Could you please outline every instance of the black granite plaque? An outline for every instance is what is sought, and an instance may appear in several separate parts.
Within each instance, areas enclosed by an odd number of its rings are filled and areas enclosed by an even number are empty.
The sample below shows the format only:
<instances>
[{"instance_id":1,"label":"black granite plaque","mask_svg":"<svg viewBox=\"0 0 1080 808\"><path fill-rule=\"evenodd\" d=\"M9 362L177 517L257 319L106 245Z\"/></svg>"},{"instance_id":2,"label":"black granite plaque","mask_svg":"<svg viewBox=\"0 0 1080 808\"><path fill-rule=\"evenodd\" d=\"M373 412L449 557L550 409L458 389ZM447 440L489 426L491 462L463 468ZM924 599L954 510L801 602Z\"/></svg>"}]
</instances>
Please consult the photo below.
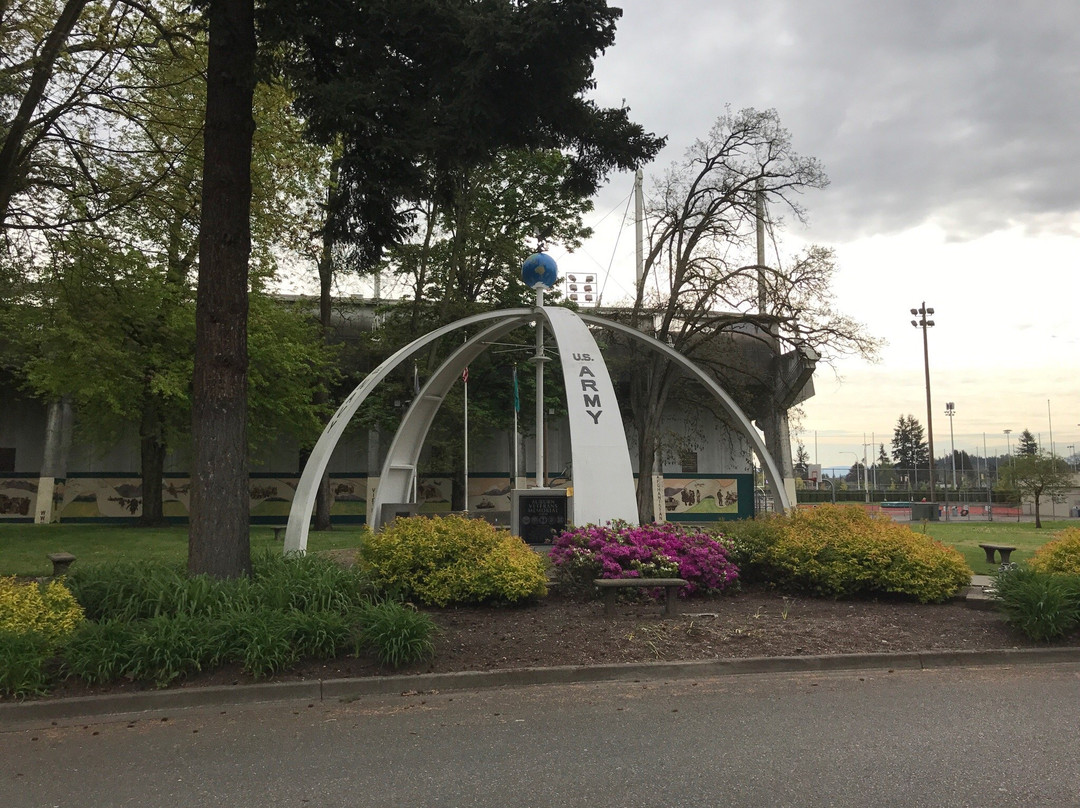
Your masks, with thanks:
<instances>
[{"instance_id":1,"label":"black granite plaque","mask_svg":"<svg viewBox=\"0 0 1080 808\"><path fill-rule=\"evenodd\" d=\"M567 498L563 490L556 493L542 493L535 491L530 491L519 494L517 534L528 544L547 544L552 542L553 536L564 531L567 526Z\"/></svg>"}]
</instances>

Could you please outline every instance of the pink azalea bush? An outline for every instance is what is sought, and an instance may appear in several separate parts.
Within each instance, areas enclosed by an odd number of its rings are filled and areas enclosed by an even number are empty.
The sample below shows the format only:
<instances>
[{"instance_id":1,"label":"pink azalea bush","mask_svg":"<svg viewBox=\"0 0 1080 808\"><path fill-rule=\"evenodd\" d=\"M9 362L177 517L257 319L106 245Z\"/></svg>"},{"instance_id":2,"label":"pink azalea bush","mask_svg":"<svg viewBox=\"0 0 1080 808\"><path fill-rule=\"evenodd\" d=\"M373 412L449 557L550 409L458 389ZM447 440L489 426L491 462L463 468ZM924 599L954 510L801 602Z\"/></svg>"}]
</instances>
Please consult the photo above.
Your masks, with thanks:
<instances>
[{"instance_id":1,"label":"pink azalea bush","mask_svg":"<svg viewBox=\"0 0 1080 808\"><path fill-rule=\"evenodd\" d=\"M728 549L722 537L672 523L664 523L635 526L616 522L603 525L588 525L563 532L556 539L548 555L555 566L555 578L565 589L591 592L595 578L647 578L680 577L689 582L679 594L686 596L696 593L719 593L737 582L738 568L728 557Z\"/></svg>"}]
</instances>

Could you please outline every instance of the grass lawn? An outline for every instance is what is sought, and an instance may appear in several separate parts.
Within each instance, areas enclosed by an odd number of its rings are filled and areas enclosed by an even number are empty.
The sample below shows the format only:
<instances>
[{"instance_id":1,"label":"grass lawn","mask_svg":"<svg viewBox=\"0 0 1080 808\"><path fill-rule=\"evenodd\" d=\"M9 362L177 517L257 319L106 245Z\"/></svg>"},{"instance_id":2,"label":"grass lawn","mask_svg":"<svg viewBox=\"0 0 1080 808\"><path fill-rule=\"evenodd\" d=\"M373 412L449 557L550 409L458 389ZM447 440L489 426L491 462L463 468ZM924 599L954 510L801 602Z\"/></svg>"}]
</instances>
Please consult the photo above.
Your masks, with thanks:
<instances>
[{"instance_id":1,"label":"grass lawn","mask_svg":"<svg viewBox=\"0 0 1080 808\"><path fill-rule=\"evenodd\" d=\"M1078 527L1078 522L1061 520L1055 521L1043 520L1043 527L1037 530L1033 522L1002 521L998 522L925 522L925 532L945 544L953 547L963 554L970 567L976 574L986 574L996 570L996 566L988 564L985 559L985 552L977 545L984 543L1014 546L1018 549L1011 556L1012 561L1022 563L1031 558L1037 548L1053 539L1055 533L1067 527ZM915 532L924 532L924 525L914 522L911 526Z\"/></svg>"},{"instance_id":2,"label":"grass lawn","mask_svg":"<svg viewBox=\"0 0 1080 808\"><path fill-rule=\"evenodd\" d=\"M151 559L185 563L187 558L187 526L173 526L150 528L111 524L73 524L39 525L28 523L0 524L0 575L41 576L51 574L52 566L47 557L51 552L66 551L76 556L76 565L105 562L123 558ZM343 526L328 532L309 532L308 549L312 551L358 547L361 526ZM275 541L272 527L253 525L250 532L252 554L257 555L268 549L281 551L282 543Z\"/></svg>"}]
</instances>

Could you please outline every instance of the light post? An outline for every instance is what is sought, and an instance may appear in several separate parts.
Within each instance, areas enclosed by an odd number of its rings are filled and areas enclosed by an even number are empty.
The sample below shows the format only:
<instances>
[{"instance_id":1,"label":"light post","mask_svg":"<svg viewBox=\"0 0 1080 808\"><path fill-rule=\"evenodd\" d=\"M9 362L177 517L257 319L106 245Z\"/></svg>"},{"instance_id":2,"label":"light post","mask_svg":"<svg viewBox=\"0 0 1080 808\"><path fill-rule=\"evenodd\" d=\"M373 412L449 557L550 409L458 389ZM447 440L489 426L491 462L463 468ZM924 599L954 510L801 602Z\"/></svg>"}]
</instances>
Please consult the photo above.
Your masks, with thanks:
<instances>
[{"instance_id":1,"label":"light post","mask_svg":"<svg viewBox=\"0 0 1080 808\"><path fill-rule=\"evenodd\" d=\"M1070 452L1069 460L1068 461L1070 468L1073 468L1073 458L1075 454L1075 444L1069 444L1065 446Z\"/></svg>"},{"instance_id":2,"label":"light post","mask_svg":"<svg viewBox=\"0 0 1080 808\"><path fill-rule=\"evenodd\" d=\"M935 496L934 465L935 461L933 439L931 390L929 369L927 329L934 326L935 322L927 317L934 314L934 308L927 308L924 300L918 309L912 308L909 312L919 318L911 320L911 326L922 329L924 349L924 363L927 415L927 431L929 454L929 477L930 499L933 500Z\"/></svg>"},{"instance_id":3,"label":"light post","mask_svg":"<svg viewBox=\"0 0 1080 808\"><path fill-rule=\"evenodd\" d=\"M856 476L857 490L861 485L861 478L859 466L859 457L857 453L852 451L846 451L842 450L838 453L851 454L855 457L856 461L854 467L856 472Z\"/></svg>"},{"instance_id":4,"label":"light post","mask_svg":"<svg viewBox=\"0 0 1080 808\"><path fill-rule=\"evenodd\" d=\"M953 426L953 417L955 414L955 406L953 402L947 402L945 414L949 417L950 427L950 438L952 457L952 469L953 485L954 491L958 491L957 480L956 461L954 437Z\"/></svg>"},{"instance_id":5,"label":"light post","mask_svg":"<svg viewBox=\"0 0 1080 808\"><path fill-rule=\"evenodd\" d=\"M1007 454L1009 458L1010 464L1010 468L1013 468L1014 466L1011 449L1011 444L1010 435L1012 430L1010 429L1003 430L1007 440Z\"/></svg>"}]
</instances>

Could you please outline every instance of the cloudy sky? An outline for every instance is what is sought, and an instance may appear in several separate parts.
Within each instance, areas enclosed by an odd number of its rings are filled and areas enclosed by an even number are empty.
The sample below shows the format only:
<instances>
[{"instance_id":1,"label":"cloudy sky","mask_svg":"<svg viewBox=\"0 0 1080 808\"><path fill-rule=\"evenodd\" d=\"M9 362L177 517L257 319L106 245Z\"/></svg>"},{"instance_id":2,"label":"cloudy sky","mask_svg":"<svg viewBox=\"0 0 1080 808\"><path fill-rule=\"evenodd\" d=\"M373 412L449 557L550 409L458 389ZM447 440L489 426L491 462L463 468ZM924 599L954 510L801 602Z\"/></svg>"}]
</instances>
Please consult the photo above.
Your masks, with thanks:
<instances>
[{"instance_id":1,"label":"cloudy sky","mask_svg":"<svg viewBox=\"0 0 1080 808\"><path fill-rule=\"evenodd\" d=\"M789 225L782 247L790 254L809 242L835 247L840 268L834 282L837 306L888 342L877 365L845 358L817 373L817 396L804 406L801 440L822 465L849 465L872 439L888 445L898 416L910 413L927 424L921 332L911 326L909 309L924 301L936 311L929 341L936 454L948 453L950 438L944 403L954 401L955 448L982 453L983 435L990 455L1006 451L1005 429L1032 431L1063 455L1080 446L1080 328L1073 319L1080 306L1080 4L1072 0L904 0L756 0L752 3L711 0L611 0L624 9L616 44L597 64L597 100L604 105L629 104L634 120L669 138L669 146L645 173L657 175L708 129L726 107L776 108L799 153L820 158L831 180L829 188L804 195L808 225ZM604 302L611 302L633 277L632 227L616 238L633 178L617 175L596 200L596 237L575 255L559 257L561 270L611 271Z\"/></svg>"}]
</instances>

